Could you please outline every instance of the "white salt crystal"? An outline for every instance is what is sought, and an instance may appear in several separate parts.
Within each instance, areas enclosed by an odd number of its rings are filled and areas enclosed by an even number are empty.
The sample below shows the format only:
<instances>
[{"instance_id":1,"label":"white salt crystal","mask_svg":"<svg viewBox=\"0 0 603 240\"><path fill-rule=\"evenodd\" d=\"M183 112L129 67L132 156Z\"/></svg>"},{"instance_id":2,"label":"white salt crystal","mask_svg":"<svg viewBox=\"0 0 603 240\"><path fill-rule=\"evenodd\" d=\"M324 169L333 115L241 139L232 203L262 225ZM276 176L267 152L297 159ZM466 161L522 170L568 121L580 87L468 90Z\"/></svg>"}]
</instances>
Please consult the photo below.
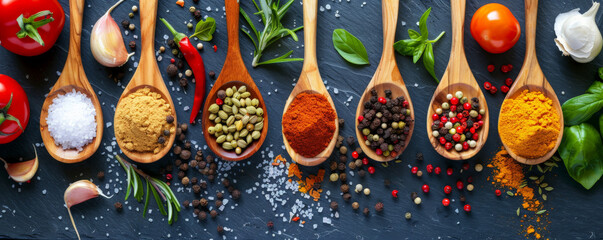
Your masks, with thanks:
<instances>
[{"instance_id":1,"label":"white salt crystal","mask_svg":"<svg viewBox=\"0 0 603 240\"><path fill-rule=\"evenodd\" d=\"M90 99L84 94L73 90L63 95L61 94L54 98L48 110L48 115L46 119L48 126L48 130L55 143L59 145L64 149L76 149L79 151L96 137L96 111Z\"/></svg>"}]
</instances>

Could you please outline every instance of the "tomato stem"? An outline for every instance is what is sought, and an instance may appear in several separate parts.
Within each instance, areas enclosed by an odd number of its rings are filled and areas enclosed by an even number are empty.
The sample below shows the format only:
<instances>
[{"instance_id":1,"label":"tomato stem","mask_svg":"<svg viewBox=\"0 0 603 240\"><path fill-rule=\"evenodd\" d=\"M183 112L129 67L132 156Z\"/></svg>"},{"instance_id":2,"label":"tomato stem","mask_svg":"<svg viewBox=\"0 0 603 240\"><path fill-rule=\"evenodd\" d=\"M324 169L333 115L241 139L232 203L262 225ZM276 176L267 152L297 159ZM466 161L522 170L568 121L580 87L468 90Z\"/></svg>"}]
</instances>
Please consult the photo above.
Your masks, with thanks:
<instances>
[{"instance_id":1,"label":"tomato stem","mask_svg":"<svg viewBox=\"0 0 603 240\"><path fill-rule=\"evenodd\" d=\"M20 120L9 114L8 113L10 107L12 103L13 96L12 92L8 104L1 109L0 110L0 126L6 120L12 121L16 122L19 127L22 130L20 131L24 131L20 123ZM0 132L0 136L6 136L14 134L18 132L19 131L16 131L12 133L5 133L1 131Z\"/></svg>"},{"instance_id":2,"label":"tomato stem","mask_svg":"<svg viewBox=\"0 0 603 240\"><path fill-rule=\"evenodd\" d=\"M17 38L22 38L29 37L43 46L45 45L43 39L39 34L37 30L38 28L47 24L54 21L53 13L47 10L44 10L32 15L27 18L26 19L22 13L16 20L18 24L21 29L17 34ZM43 19L36 21L36 19L42 17Z\"/></svg>"}]
</instances>

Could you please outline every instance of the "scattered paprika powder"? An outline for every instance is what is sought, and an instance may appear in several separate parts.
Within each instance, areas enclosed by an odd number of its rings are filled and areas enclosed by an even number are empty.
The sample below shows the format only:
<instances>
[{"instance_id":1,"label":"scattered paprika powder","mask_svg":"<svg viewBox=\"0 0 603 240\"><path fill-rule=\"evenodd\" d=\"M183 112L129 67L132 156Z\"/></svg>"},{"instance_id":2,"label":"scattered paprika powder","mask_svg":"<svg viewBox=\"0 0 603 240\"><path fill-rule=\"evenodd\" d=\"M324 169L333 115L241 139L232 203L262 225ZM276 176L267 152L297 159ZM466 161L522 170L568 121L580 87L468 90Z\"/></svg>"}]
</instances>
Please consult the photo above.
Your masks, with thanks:
<instances>
[{"instance_id":1,"label":"scattered paprika powder","mask_svg":"<svg viewBox=\"0 0 603 240\"><path fill-rule=\"evenodd\" d=\"M327 147L331 140L335 131L336 113L325 96L321 94L302 92L297 95L291 103L283 116L282 122L284 135L290 146L294 149L296 153L308 158L314 157L323 151Z\"/></svg>"},{"instance_id":2,"label":"scattered paprika powder","mask_svg":"<svg viewBox=\"0 0 603 240\"><path fill-rule=\"evenodd\" d=\"M552 106L552 100L547 97L542 93L537 91L531 92L525 89L521 94L514 98L507 99L503 102L498 126L501 139L511 151L517 155L526 158L536 158L541 157L553 149L560 133L559 114L556 109Z\"/></svg>"}]
</instances>

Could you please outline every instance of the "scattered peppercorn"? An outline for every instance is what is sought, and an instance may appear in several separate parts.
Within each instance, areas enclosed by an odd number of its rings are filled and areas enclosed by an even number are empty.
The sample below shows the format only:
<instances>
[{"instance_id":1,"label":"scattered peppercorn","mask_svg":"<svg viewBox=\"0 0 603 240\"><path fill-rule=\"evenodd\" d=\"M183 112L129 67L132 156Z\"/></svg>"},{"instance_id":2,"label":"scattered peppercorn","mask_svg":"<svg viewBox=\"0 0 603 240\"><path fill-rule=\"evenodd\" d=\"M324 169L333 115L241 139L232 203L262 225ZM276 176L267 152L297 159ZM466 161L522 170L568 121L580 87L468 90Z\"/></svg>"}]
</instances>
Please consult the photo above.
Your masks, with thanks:
<instances>
[{"instance_id":1,"label":"scattered peppercorn","mask_svg":"<svg viewBox=\"0 0 603 240\"><path fill-rule=\"evenodd\" d=\"M394 198L397 198L398 196L399 191L397 190L392 190L392 193L391 193Z\"/></svg>"},{"instance_id":2,"label":"scattered peppercorn","mask_svg":"<svg viewBox=\"0 0 603 240\"><path fill-rule=\"evenodd\" d=\"M411 192L410 196L413 201L418 197L418 194L415 192Z\"/></svg>"},{"instance_id":3,"label":"scattered peppercorn","mask_svg":"<svg viewBox=\"0 0 603 240\"><path fill-rule=\"evenodd\" d=\"M190 204L189 200L184 200L182 204L185 208L188 208Z\"/></svg>"},{"instance_id":4,"label":"scattered peppercorn","mask_svg":"<svg viewBox=\"0 0 603 240\"><path fill-rule=\"evenodd\" d=\"M336 211L338 208L338 203L336 201L332 201L330 204L331 209L334 211Z\"/></svg>"},{"instance_id":5,"label":"scattered peppercorn","mask_svg":"<svg viewBox=\"0 0 603 240\"><path fill-rule=\"evenodd\" d=\"M463 208L464 210L464 211L468 213L471 212L471 205L467 204L466 205L465 204Z\"/></svg>"},{"instance_id":6,"label":"scattered peppercorn","mask_svg":"<svg viewBox=\"0 0 603 240\"><path fill-rule=\"evenodd\" d=\"M210 78L213 78L211 79L215 78L215 74L216 75L214 71L209 71L209 74Z\"/></svg>"},{"instance_id":7,"label":"scattered peppercorn","mask_svg":"<svg viewBox=\"0 0 603 240\"><path fill-rule=\"evenodd\" d=\"M128 27L129 29L130 30L134 30L135 29L135 25L131 23L131 25L130 23Z\"/></svg>"},{"instance_id":8,"label":"scattered peppercorn","mask_svg":"<svg viewBox=\"0 0 603 240\"><path fill-rule=\"evenodd\" d=\"M179 83L180 87L185 88L187 88L188 84L188 80L185 78L181 78L179 81Z\"/></svg>"},{"instance_id":9,"label":"scattered peppercorn","mask_svg":"<svg viewBox=\"0 0 603 240\"><path fill-rule=\"evenodd\" d=\"M416 175L418 176L416 177L422 177L423 173L423 172L419 170Z\"/></svg>"},{"instance_id":10,"label":"scattered peppercorn","mask_svg":"<svg viewBox=\"0 0 603 240\"><path fill-rule=\"evenodd\" d=\"M357 202L353 202L352 205L353 210L357 210L359 207L359 203Z\"/></svg>"},{"instance_id":11,"label":"scattered peppercorn","mask_svg":"<svg viewBox=\"0 0 603 240\"><path fill-rule=\"evenodd\" d=\"M345 201L349 201L351 198L351 194L349 193L345 193L344 195L343 193L343 198Z\"/></svg>"},{"instance_id":12,"label":"scattered peppercorn","mask_svg":"<svg viewBox=\"0 0 603 240\"><path fill-rule=\"evenodd\" d=\"M420 152L416 154L416 160L419 161L423 161L424 157L422 152L421 154Z\"/></svg>"},{"instance_id":13,"label":"scattered peppercorn","mask_svg":"<svg viewBox=\"0 0 603 240\"><path fill-rule=\"evenodd\" d=\"M275 226L274 225L273 221L268 221L267 223L267 227L270 229L271 229Z\"/></svg>"},{"instance_id":14,"label":"scattered peppercorn","mask_svg":"<svg viewBox=\"0 0 603 240\"><path fill-rule=\"evenodd\" d=\"M409 212L406 212L405 214L405 218L408 220L410 220L412 216L413 215Z\"/></svg>"},{"instance_id":15,"label":"scattered peppercorn","mask_svg":"<svg viewBox=\"0 0 603 240\"><path fill-rule=\"evenodd\" d=\"M220 225L218 225L217 228L217 230L219 234L223 234L224 230L224 227Z\"/></svg>"},{"instance_id":16,"label":"scattered peppercorn","mask_svg":"<svg viewBox=\"0 0 603 240\"><path fill-rule=\"evenodd\" d=\"M134 41L130 41L129 43L129 47L133 50L137 49L136 48L136 42Z\"/></svg>"},{"instance_id":17,"label":"scattered peppercorn","mask_svg":"<svg viewBox=\"0 0 603 240\"><path fill-rule=\"evenodd\" d=\"M97 177L99 180L103 180L105 176L105 175L104 171L100 171L97 173Z\"/></svg>"},{"instance_id":18,"label":"scattered peppercorn","mask_svg":"<svg viewBox=\"0 0 603 240\"><path fill-rule=\"evenodd\" d=\"M378 213L379 212L383 211L384 207L384 206L382 202L378 202L377 204L376 202L375 209Z\"/></svg>"},{"instance_id":19,"label":"scattered peppercorn","mask_svg":"<svg viewBox=\"0 0 603 240\"><path fill-rule=\"evenodd\" d=\"M198 215L197 216L200 221L202 221L206 219L207 217L207 213L204 211L200 211Z\"/></svg>"},{"instance_id":20,"label":"scattered peppercorn","mask_svg":"<svg viewBox=\"0 0 603 240\"><path fill-rule=\"evenodd\" d=\"M198 185L196 184L192 186L193 191L195 194L199 194L201 189L202 188Z\"/></svg>"},{"instance_id":21,"label":"scattered peppercorn","mask_svg":"<svg viewBox=\"0 0 603 240\"><path fill-rule=\"evenodd\" d=\"M460 195L459 198L459 199L463 204L466 200L466 199L464 195Z\"/></svg>"},{"instance_id":22,"label":"scattered peppercorn","mask_svg":"<svg viewBox=\"0 0 603 240\"><path fill-rule=\"evenodd\" d=\"M214 209L215 210L211 210L210 215L212 218L216 218L218 214L218 212Z\"/></svg>"},{"instance_id":23,"label":"scattered peppercorn","mask_svg":"<svg viewBox=\"0 0 603 240\"><path fill-rule=\"evenodd\" d=\"M123 210L123 206L120 202L116 202L114 205L115 208L117 212L121 212Z\"/></svg>"},{"instance_id":24,"label":"scattered peppercorn","mask_svg":"<svg viewBox=\"0 0 603 240\"><path fill-rule=\"evenodd\" d=\"M215 202L215 206L218 208L222 206L222 204L223 204L221 200L216 200Z\"/></svg>"},{"instance_id":25,"label":"scattered peppercorn","mask_svg":"<svg viewBox=\"0 0 603 240\"><path fill-rule=\"evenodd\" d=\"M131 23L127 20L123 20L121 23L123 28L125 29L129 29L128 28L130 24Z\"/></svg>"},{"instance_id":26,"label":"scattered peppercorn","mask_svg":"<svg viewBox=\"0 0 603 240\"><path fill-rule=\"evenodd\" d=\"M363 214L367 216L371 213L370 212L369 208L365 207L363 210Z\"/></svg>"},{"instance_id":27,"label":"scattered peppercorn","mask_svg":"<svg viewBox=\"0 0 603 240\"><path fill-rule=\"evenodd\" d=\"M167 67L167 75L170 77L176 77L178 74L178 70L177 66L173 64L169 64Z\"/></svg>"},{"instance_id":28,"label":"scattered peppercorn","mask_svg":"<svg viewBox=\"0 0 603 240\"><path fill-rule=\"evenodd\" d=\"M181 183L185 186L187 186L190 182L189 178L185 176L185 177L182 178Z\"/></svg>"},{"instance_id":29,"label":"scattered peppercorn","mask_svg":"<svg viewBox=\"0 0 603 240\"><path fill-rule=\"evenodd\" d=\"M235 200L239 199L241 195L241 192L237 189L235 189L232 193L232 198Z\"/></svg>"},{"instance_id":30,"label":"scattered peppercorn","mask_svg":"<svg viewBox=\"0 0 603 240\"><path fill-rule=\"evenodd\" d=\"M199 202L198 204L202 207L207 207L209 202L208 201L207 199L203 198L202 198L197 202ZM193 203L194 205L194 200Z\"/></svg>"},{"instance_id":31,"label":"scattered peppercorn","mask_svg":"<svg viewBox=\"0 0 603 240\"><path fill-rule=\"evenodd\" d=\"M369 188L365 188L363 191L364 194L368 196L369 194L370 196L370 189Z\"/></svg>"},{"instance_id":32,"label":"scattered peppercorn","mask_svg":"<svg viewBox=\"0 0 603 240\"><path fill-rule=\"evenodd\" d=\"M420 197L418 197L414 199L414 203L417 205L421 204L422 201Z\"/></svg>"},{"instance_id":33,"label":"scattered peppercorn","mask_svg":"<svg viewBox=\"0 0 603 240\"><path fill-rule=\"evenodd\" d=\"M340 187L341 192L344 193L348 193L349 191L349 185L345 184L342 184Z\"/></svg>"},{"instance_id":34,"label":"scattered peppercorn","mask_svg":"<svg viewBox=\"0 0 603 240\"><path fill-rule=\"evenodd\" d=\"M450 203L450 200L448 198L444 198L442 201L442 205L446 207L448 207Z\"/></svg>"}]
</instances>

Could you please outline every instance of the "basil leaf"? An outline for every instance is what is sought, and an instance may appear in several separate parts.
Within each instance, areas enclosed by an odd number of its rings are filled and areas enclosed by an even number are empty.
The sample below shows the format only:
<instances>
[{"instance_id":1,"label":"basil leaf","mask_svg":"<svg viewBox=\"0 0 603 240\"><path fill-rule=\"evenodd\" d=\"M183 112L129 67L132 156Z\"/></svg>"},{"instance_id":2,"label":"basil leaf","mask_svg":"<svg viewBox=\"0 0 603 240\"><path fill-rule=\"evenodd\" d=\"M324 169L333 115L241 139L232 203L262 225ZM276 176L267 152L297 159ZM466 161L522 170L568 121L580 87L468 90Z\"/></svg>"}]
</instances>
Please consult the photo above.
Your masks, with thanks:
<instances>
[{"instance_id":1,"label":"basil leaf","mask_svg":"<svg viewBox=\"0 0 603 240\"><path fill-rule=\"evenodd\" d=\"M600 67L598 70L598 74L600 79L603 80L603 67Z\"/></svg>"},{"instance_id":2,"label":"basil leaf","mask_svg":"<svg viewBox=\"0 0 603 240\"><path fill-rule=\"evenodd\" d=\"M600 179L603 174L603 151L599 151L603 144L598 131L591 125L586 123L585 123L576 126L566 127L564 131L564 136L559 148L559 153L564 162L569 175L575 180L581 184L584 188L589 189Z\"/></svg>"},{"instance_id":3,"label":"basil leaf","mask_svg":"<svg viewBox=\"0 0 603 240\"><path fill-rule=\"evenodd\" d=\"M603 114L601 114L599 120L599 127L600 127L599 129L601 133L602 137L603 135Z\"/></svg>"},{"instance_id":4,"label":"basil leaf","mask_svg":"<svg viewBox=\"0 0 603 240\"><path fill-rule=\"evenodd\" d=\"M400 54L406 56L413 56L416 47L423 42L419 39L404 39L394 43L394 49Z\"/></svg>"},{"instance_id":5,"label":"basil leaf","mask_svg":"<svg viewBox=\"0 0 603 240\"><path fill-rule=\"evenodd\" d=\"M420 19L419 24L420 34L426 38L428 37L428 31L426 23L427 19L429 16L431 9L432 8L428 8L423 14Z\"/></svg>"},{"instance_id":6,"label":"basil leaf","mask_svg":"<svg viewBox=\"0 0 603 240\"><path fill-rule=\"evenodd\" d=\"M197 37L199 40L204 41L211 41L213 38L213 33L215 32L216 28L216 24L215 19L211 17L208 17L204 20L202 20L197 23L194 34L189 37L190 38Z\"/></svg>"},{"instance_id":7,"label":"basil leaf","mask_svg":"<svg viewBox=\"0 0 603 240\"><path fill-rule=\"evenodd\" d=\"M411 29L408 29L408 34L411 39L417 39L421 37L421 34L415 30Z\"/></svg>"},{"instance_id":8,"label":"basil leaf","mask_svg":"<svg viewBox=\"0 0 603 240\"><path fill-rule=\"evenodd\" d=\"M576 125L588 120L596 113L603 108L603 93L599 94L585 94L574 97L565 102L562 106L564 121L566 125Z\"/></svg>"},{"instance_id":9,"label":"basil leaf","mask_svg":"<svg viewBox=\"0 0 603 240\"><path fill-rule=\"evenodd\" d=\"M359 65L369 64L368 56L365 48L361 41L357 38L347 31L343 29L335 29L333 33L332 39L334 46L337 51L344 59L350 63L354 64Z\"/></svg>"},{"instance_id":10,"label":"basil leaf","mask_svg":"<svg viewBox=\"0 0 603 240\"><path fill-rule=\"evenodd\" d=\"M426 46L423 56L423 62L424 66L431 76L439 83L439 79L436 77L434 69L435 62L434 57L433 51L433 47L431 43L427 43Z\"/></svg>"},{"instance_id":11,"label":"basil leaf","mask_svg":"<svg viewBox=\"0 0 603 240\"><path fill-rule=\"evenodd\" d=\"M422 56L427 44L423 44L416 48L413 54L413 63L415 63L416 64L417 62L421 57Z\"/></svg>"},{"instance_id":12,"label":"basil leaf","mask_svg":"<svg viewBox=\"0 0 603 240\"><path fill-rule=\"evenodd\" d=\"M597 94L603 94L603 82L596 81L587 89L586 93Z\"/></svg>"}]
</instances>

